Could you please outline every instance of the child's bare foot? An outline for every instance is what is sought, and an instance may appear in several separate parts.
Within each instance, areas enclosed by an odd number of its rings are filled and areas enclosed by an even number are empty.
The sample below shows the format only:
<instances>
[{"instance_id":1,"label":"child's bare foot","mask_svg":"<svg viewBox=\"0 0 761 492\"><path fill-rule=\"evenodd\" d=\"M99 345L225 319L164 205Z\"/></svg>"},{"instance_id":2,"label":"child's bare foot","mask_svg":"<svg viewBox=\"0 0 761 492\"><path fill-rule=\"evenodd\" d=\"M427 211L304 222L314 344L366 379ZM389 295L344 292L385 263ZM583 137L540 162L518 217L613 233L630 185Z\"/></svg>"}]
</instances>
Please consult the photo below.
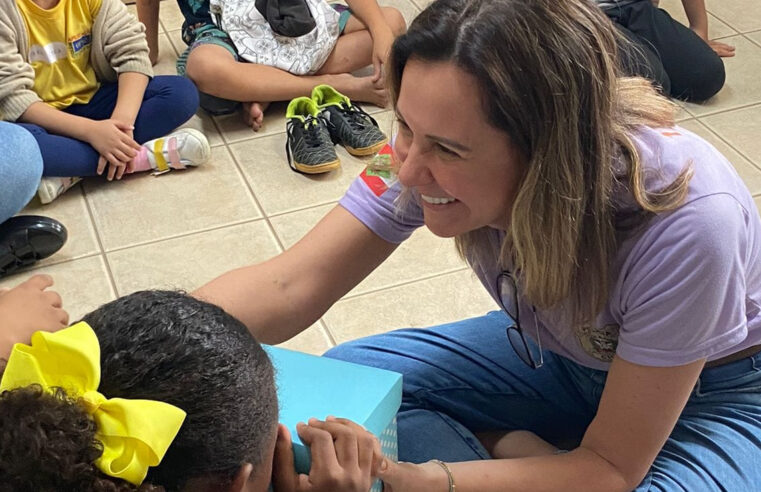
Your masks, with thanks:
<instances>
[{"instance_id":1,"label":"child's bare foot","mask_svg":"<svg viewBox=\"0 0 761 492\"><path fill-rule=\"evenodd\" d=\"M252 127L253 131L256 132L260 129L263 123L264 112L269 105L269 103L251 102L243 103L243 116L244 120L248 126Z\"/></svg>"},{"instance_id":2,"label":"child's bare foot","mask_svg":"<svg viewBox=\"0 0 761 492\"><path fill-rule=\"evenodd\" d=\"M386 107L388 103L388 94L385 87L381 82L380 84L372 82L372 76L360 77L356 77L350 74L338 74L335 81L332 83L333 87L354 101L363 102L368 102L380 107Z\"/></svg>"}]
</instances>

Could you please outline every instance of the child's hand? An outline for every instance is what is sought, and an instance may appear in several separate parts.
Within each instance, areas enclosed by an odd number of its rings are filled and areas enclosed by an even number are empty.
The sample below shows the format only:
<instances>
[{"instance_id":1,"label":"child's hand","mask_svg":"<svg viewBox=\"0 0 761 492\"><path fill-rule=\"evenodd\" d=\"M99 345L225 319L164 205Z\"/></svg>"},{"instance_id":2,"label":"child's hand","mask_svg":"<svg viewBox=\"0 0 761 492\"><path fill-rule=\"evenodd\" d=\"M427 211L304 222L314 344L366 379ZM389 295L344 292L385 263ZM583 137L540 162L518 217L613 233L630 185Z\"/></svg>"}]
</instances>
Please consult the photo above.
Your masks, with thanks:
<instances>
[{"instance_id":1,"label":"child's hand","mask_svg":"<svg viewBox=\"0 0 761 492\"><path fill-rule=\"evenodd\" d=\"M68 314L62 307L62 300L58 293L46 289L54 284L51 277L47 275L35 275L12 289L0 292L0 358L7 358L14 343L28 343L33 333L37 331L55 331L66 327L69 320Z\"/></svg>"},{"instance_id":2,"label":"child's hand","mask_svg":"<svg viewBox=\"0 0 761 492\"><path fill-rule=\"evenodd\" d=\"M141 146L127 133L133 131L133 126L114 119L94 121L88 142L102 155L98 165L97 174L102 174L105 170L105 166L109 164L108 179L121 178L129 162L136 156Z\"/></svg>"},{"instance_id":3,"label":"child's hand","mask_svg":"<svg viewBox=\"0 0 761 492\"><path fill-rule=\"evenodd\" d=\"M721 57L731 57L735 56L735 47L719 41L711 40L707 42L711 48Z\"/></svg>"},{"instance_id":4,"label":"child's hand","mask_svg":"<svg viewBox=\"0 0 761 492\"><path fill-rule=\"evenodd\" d=\"M389 28L372 33L373 43L373 51L372 58L373 72L372 81L375 83L382 83L383 71L383 65L385 65L388 59L392 45L395 39L394 35L390 28Z\"/></svg>"},{"instance_id":5,"label":"child's hand","mask_svg":"<svg viewBox=\"0 0 761 492\"><path fill-rule=\"evenodd\" d=\"M300 424L297 429L302 440L310 448L312 463L309 475L295 473L290 434L284 426L280 425L277 438L273 470L273 487L275 492L367 492L372 484L371 471L378 466L382 458L379 442L373 435L357 424L348 420L329 417L326 421L311 419L308 425Z\"/></svg>"}]
</instances>

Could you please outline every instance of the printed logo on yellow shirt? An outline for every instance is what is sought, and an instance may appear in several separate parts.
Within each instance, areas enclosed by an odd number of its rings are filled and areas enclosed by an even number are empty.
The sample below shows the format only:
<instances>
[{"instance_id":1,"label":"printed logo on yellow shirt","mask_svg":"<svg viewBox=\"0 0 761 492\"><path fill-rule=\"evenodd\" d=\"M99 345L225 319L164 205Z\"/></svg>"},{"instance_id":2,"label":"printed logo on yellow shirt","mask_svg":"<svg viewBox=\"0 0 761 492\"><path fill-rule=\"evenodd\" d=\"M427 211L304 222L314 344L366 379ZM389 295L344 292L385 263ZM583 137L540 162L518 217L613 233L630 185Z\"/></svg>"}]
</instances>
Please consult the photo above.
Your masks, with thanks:
<instances>
[{"instance_id":1,"label":"printed logo on yellow shirt","mask_svg":"<svg viewBox=\"0 0 761 492\"><path fill-rule=\"evenodd\" d=\"M92 37L90 32L87 32L74 37L68 41L72 52L72 56L76 58L76 57L80 56L83 51L91 45L92 41Z\"/></svg>"},{"instance_id":2,"label":"printed logo on yellow shirt","mask_svg":"<svg viewBox=\"0 0 761 492\"><path fill-rule=\"evenodd\" d=\"M92 36L90 32L85 32L72 37L68 41L69 49L67 52L67 47L64 43L58 42L52 42L44 46L37 44L32 45L29 50L29 59L30 63L38 62L52 64L59 60L66 60L69 51L73 59L80 57L83 53L87 52L92 43Z\"/></svg>"},{"instance_id":3,"label":"printed logo on yellow shirt","mask_svg":"<svg viewBox=\"0 0 761 492\"><path fill-rule=\"evenodd\" d=\"M53 42L43 46L36 44L31 46L29 52L29 59L30 63L40 62L41 63L53 64L58 60L67 59L67 48L65 44L60 42Z\"/></svg>"}]
</instances>

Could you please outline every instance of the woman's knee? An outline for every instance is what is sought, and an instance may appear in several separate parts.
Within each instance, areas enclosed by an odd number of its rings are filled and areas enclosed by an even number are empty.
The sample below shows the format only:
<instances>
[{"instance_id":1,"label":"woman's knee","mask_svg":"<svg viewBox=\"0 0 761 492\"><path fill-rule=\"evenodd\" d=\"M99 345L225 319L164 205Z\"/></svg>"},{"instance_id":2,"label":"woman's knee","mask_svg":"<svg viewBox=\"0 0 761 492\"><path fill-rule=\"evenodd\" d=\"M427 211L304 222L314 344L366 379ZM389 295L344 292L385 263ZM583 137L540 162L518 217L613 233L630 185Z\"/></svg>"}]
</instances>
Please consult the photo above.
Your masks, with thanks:
<instances>
[{"instance_id":1,"label":"woman's knee","mask_svg":"<svg viewBox=\"0 0 761 492\"><path fill-rule=\"evenodd\" d=\"M42 157L37 143L33 135L19 125L0 122L0 223L12 216L23 208L34 195L39 185L43 167Z\"/></svg>"},{"instance_id":2,"label":"woman's knee","mask_svg":"<svg viewBox=\"0 0 761 492\"><path fill-rule=\"evenodd\" d=\"M381 7L382 12L387 23L395 36L398 36L405 33L407 28L406 22L403 16L399 10L393 7Z\"/></svg>"}]
</instances>

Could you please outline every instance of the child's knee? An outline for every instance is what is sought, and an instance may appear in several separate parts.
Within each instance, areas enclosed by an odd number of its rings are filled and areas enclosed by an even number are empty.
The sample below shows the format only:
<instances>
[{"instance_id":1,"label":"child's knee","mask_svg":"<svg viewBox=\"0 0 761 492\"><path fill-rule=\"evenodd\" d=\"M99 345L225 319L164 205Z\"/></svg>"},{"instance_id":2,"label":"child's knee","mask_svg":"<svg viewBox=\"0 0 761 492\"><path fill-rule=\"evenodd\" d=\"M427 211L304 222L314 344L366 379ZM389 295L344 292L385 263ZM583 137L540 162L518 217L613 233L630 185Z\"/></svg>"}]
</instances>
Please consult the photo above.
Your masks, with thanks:
<instances>
[{"instance_id":1,"label":"child's knee","mask_svg":"<svg viewBox=\"0 0 761 492\"><path fill-rule=\"evenodd\" d=\"M405 33L407 28L406 22L403 16L400 11L393 7L381 7L386 22L392 30L395 36L398 36Z\"/></svg>"},{"instance_id":2,"label":"child's knee","mask_svg":"<svg viewBox=\"0 0 761 492\"><path fill-rule=\"evenodd\" d=\"M187 107L192 109L193 114L199 108L199 94L196 86L189 78L177 76L178 80L177 87L177 91L180 98Z\"/></svg>"},{"instance_id":3,"label":"child's knee","mask_svg":"<svg viewBox=\"0 0 761 492\"><path fill-rule=\"evenodd\" d=\"M208 93L208 89L214 85L219 83L219 75L222 67L220 65L221 61L211 56L208 50L198 49L192 50L187 60L186 73L187 78L191 80L200 91ZM203 46L198 48L204 48Z\"/></svg>"},{"instance_id":4,"label":"child's knee","mask_svg":"<svg viewBox=\"0 0 761 492\"><path fill-rule=\"evenodd\" d=\"M696 78L694 85L691 89L689 96L689 100L696 102L701 102L710 98L720 91L724 84L726 76L725 69L723 62L717 55L706 61L700 74Z\"/></svg>"},{"instance_id":5,"label":"child's knee","mask_svg":"<svg viewBox=\"0 0 761 492\"><path fill-rule=\"evenodd\" d=\"M199 109L199 95L197 87L190 79L180 76L163 76L163 83L169 92L168 102L174 110L174 115L184 122L192 116Z\"/></svg>"}]
</instances>

